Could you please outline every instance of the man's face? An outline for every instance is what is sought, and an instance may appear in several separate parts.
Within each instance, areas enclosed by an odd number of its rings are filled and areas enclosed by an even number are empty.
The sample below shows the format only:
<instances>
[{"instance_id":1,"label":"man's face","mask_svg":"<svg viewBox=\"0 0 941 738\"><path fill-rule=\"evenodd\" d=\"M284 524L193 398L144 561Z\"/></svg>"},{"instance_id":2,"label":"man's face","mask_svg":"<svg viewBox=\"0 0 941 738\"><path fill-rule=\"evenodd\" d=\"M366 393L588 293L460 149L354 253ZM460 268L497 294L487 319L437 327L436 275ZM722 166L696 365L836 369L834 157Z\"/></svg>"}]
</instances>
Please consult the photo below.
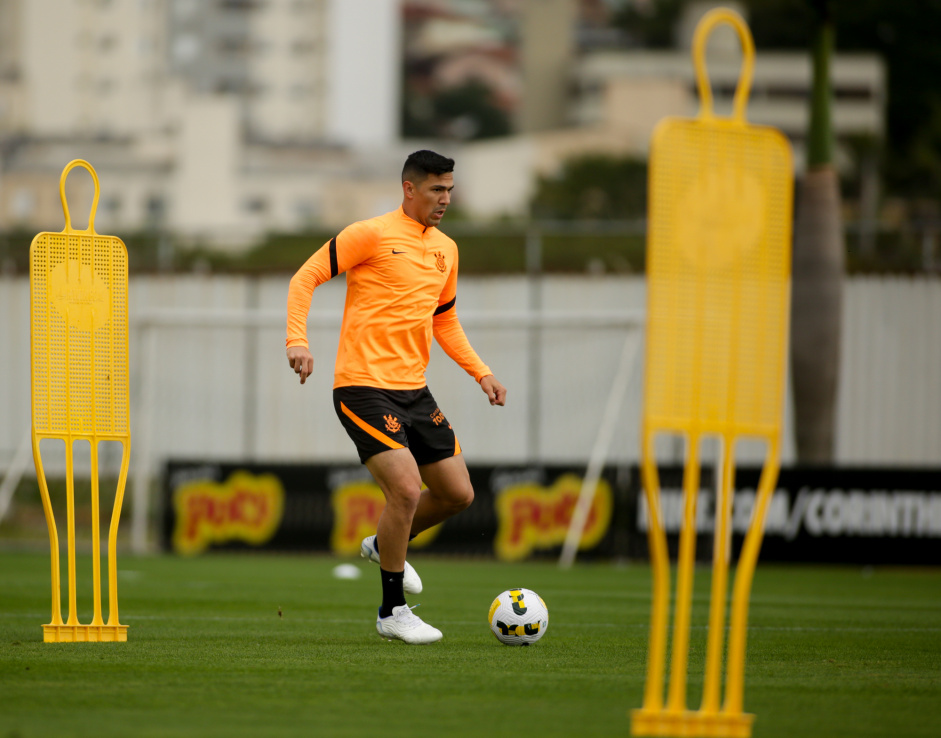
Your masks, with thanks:
<instances>
[{"instance_id":1,"label":"man's face","mask_svg":"<svg viewBox=\"0 0 941 738\"><path fill-rule=\"evenodd\" d=\"M416 220L426 227L438 226L449 204L453 187L453 173L446 173L441 175L429 174L418 186L410 182L415 216Z\"/></svg>"}]
</instances>

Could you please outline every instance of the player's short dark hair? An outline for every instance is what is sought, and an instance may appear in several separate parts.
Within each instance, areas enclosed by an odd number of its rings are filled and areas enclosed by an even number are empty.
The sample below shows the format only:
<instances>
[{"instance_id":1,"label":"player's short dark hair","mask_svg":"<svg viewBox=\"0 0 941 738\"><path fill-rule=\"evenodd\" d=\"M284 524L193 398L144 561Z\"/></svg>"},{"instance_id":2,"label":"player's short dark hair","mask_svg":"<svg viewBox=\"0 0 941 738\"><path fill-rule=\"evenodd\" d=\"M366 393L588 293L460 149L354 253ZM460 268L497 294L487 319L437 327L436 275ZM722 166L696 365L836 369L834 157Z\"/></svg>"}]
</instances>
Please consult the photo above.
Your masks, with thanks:
<instances>
[{"instance_id":1,"label":"player's short dark hair","mask_svg":"<svg viewBox=\"0 0 941 738\"><path fill-rule=\"evenodd\" d=\"M454 168L454 160L429 150L420 150L409 155L404 165L402 173L402 182L409 181L419 185L429 174L440 175L452 172Z\"/></svg>"}]
</instances>

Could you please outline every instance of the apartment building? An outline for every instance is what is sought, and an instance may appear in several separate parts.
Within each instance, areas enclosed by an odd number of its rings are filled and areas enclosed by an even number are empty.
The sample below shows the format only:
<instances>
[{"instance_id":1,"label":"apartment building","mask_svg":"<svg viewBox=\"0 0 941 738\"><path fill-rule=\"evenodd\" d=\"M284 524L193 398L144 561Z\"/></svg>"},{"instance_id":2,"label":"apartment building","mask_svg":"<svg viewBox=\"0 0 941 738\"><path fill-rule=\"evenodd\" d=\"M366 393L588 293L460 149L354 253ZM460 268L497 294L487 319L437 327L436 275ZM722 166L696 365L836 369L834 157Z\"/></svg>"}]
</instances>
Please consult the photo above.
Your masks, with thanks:
<instances>
[{"instance_id":1,"label":"apartment building","mask_svg":"<svg viewBox=\"0 0 941 738\"><path fill-rule=\"evenodd\" d=\"M59 172L73 158L87 158L99 172L103 190L97 223L100 229L166 228L185 235L232 243L249 243L270 228L296 228L314 220L337 220L388 205L389 195L378 181L389 174L376 153L375 185L360 163L370 151L384 151L398 139L400 31L399 0L5 0L0 6L0 225L55 229L62 219L57 194ZM91 204L88 182L75 185L76 210Z\"/></svg>"}]
</instances>

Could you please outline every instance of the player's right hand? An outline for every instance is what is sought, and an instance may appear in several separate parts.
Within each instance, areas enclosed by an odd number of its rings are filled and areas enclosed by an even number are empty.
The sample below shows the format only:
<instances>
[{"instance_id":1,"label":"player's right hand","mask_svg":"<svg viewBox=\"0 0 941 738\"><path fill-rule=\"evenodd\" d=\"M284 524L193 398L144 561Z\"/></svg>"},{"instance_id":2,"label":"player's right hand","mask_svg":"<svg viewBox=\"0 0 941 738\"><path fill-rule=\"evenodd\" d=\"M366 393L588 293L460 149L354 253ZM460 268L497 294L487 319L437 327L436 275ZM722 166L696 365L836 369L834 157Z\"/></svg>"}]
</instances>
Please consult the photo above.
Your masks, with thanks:
<instances>
[{"instance_id":1,"label":"player's right hand","mask_svg":"<svg viewBox=\"0 0 941 738\"><path fill-rule=\"evenodd\" d=\"M313 358L307 347L301 346L293 346L286 349L287 356L289 364L296 374L300 375L300 383L304 384L308 376L312 373L314 362Z\"/></svg>"},{"instance_id":2,"label":"player's right hand","mask_svg":"<svg viewBox=\"0 0 941 738\"><path fill-rule=\"evenodd\" d=\"M487 396L492 406L504 406L507 392L506 388L491 374L481 378L479 385Z\"/></svg>"}]
</instances>

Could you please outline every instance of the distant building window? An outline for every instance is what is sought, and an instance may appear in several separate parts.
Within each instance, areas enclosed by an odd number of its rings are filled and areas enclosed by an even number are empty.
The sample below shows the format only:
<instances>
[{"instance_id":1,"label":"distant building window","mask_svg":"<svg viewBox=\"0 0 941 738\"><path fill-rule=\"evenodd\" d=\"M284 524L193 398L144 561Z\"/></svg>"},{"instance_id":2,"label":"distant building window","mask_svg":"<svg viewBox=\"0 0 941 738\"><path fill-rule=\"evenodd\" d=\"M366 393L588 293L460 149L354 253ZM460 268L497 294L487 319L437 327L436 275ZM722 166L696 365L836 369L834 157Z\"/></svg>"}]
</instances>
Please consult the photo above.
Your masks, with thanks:
<instances>
[{"instance_id":1,"label":"distant building window","mask_svg":"<svg viewBox=\"0 0 941 738\"><path fill-rule=\"evenodd\" d=\"M223 10L238 11L250 11L258 8L263 4L258 0L219 0L218 7Z\"/></svg>"},{"instance_id":2,"label":"distant building window","mask_svg":"<svg viewBox=\"0 0 941 738\"><path fill-rule=\"evenodd\" d=\"M304 55L309 54L315 51L317 47L317 43L315 39L309 38L301 38L292 42L291 49L292 54L299 55Z\"/></svg>"},{"instance_id":3,"label":"distant building window","mask_svg":"<svg viewBox=\"0 0 941 738\"><path fill-rule=\"evenodd\" d=\"M201 49L201 43L197 36L186 34L178 37L173 44L173 56L175 63L184 64L194 61L199 56Z\"/></svg>"},{"instance_id":4,"label":"distant building window","mask_svg":"<svg viewBox=\"0 0 941 738\"><path fill-rule=\"evenodd\" d=\"M247 94L251 92L251 85L248 80L239 78L222 78L215 83L214 90L218 93L242 93Z\"/></svg>"},{"instance_id":5,"label":"distant building window","mask_svg":"<svg viewBox=\"0 0 941 738\"><path fill-rule=\"evenodd\" d=\"M248 80L243 85L242 93L247 97L258 99L264 97L270 93L270 87L257 80Z\"/></svg>"},{"instance_id":6,"label":"distant building window","mask_svg":"<svg viewBox=\"0 0 941 738\"><path fill-rule=\"evenodd\" d=\"M247 36L243 35L239 36L222 37L218 43L218 48L220 52L228 54L238 54L247 53L251 47L251 39Z\"/></svg>"},{"instance_id":7,"label":"distant building window","mask_svg":"<svg viewBox=\"0 0 941 738\"><path fill-rule=\"evenodd\" d=\"M717 83L712 85L712 90L715 97L722 98L733 98L737 88L737 83Z\"/></svg>"},{"instance_id":8,"label":"distant building window","mask_svg":"<svg viewBox=\"0 0 941 738\"><path fill-rule=\"evenodd\" d=\"M875 96L874 91L870 86L860 85L843 84L841 85L835 85L833 91L834 97L840 100L846 100L867 101L872 100Z\"/></svg>"},{"instance_id":9,"label":"distant building window","mask_svg":"<svg viewBox=\"0 0 941 738\"><path fill-rule=\"evenodd\" d=\"M782 100L786 99L803 101L809 97L810 92L810 88L806 85L781 84L769 83L762 90L767 97ZM734 91L730 93L734 95Z\"/></svg>"},{"instance_id":10,"label":"distant building window","mask_svg":"<svg viewBox=\"0 0 941 738\"><path fill-rule=\"evenodd\" d=\"M106 216L113 218L119 217L122 206L122 202L120 198L115 196L106 197L102 202L102 209Z\"/></svg>"},{"instance_id":11,"label":"distant building window","mask_svg":"<svg viewBox=\"0 0 941 738\"><path fill-rule=\"evenodd\" d=\"M26 221L32 216L35 206L35 198L33 192L24 188L20 188L14 193L10 203L13 218L18 221Z\"/></svg>"},{"instance_id":12,"label":"distant building window","mask_svg":"<svg viewBox=\"0 0 941 738\"><path fill-rule=\"evenodd\" d=\"M145 218L148 225L152 227L159 226L163 223L166 209L165 199L159 195L149 195L145 204Z\"/></svg>"},{"instance_id":13,"label":"distant building window","mask_svg":"<svg viewBox=\"0 0 941 738\"><path fill-rule=\"evenodd\" d=\"M265 213L268 211L269 205L267 198L260 196L251 196L244 202L244 209L250 213L260 215Z\"/></svg>"}]
</instances>

